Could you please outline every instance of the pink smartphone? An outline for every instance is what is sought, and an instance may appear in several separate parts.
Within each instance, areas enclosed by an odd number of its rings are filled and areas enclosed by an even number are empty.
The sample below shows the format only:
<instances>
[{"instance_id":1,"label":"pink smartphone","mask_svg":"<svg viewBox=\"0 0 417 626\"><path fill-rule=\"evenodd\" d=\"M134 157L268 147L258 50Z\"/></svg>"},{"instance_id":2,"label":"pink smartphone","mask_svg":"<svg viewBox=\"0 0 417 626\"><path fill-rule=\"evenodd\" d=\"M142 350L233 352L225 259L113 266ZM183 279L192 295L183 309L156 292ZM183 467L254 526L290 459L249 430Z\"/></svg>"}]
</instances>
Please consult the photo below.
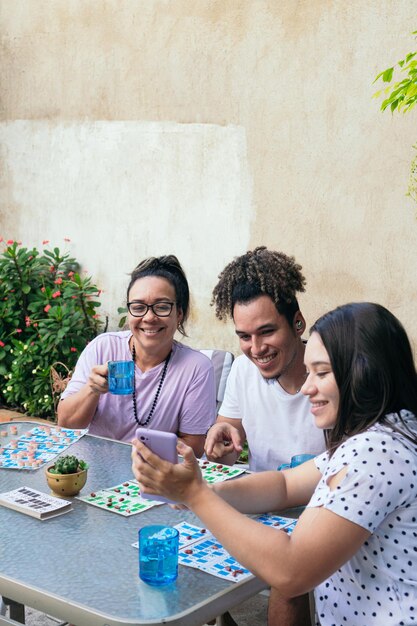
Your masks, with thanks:
<instances>
[{"instance_id":1,"label":"pink smartphone","mask_svg":"<svg viewBox=\"0 0 417 626\"><path fill-rule=\"evenodd\" d=\"M177 435L173 433L143 428L138 428L136 431L136 438L149 448L154 453L171 463L178 463L177 442ZM154 494L149 494L141 493L141 498L156 500L171 503L172 501L162 496Z\"/></svg>"}]
</instances>

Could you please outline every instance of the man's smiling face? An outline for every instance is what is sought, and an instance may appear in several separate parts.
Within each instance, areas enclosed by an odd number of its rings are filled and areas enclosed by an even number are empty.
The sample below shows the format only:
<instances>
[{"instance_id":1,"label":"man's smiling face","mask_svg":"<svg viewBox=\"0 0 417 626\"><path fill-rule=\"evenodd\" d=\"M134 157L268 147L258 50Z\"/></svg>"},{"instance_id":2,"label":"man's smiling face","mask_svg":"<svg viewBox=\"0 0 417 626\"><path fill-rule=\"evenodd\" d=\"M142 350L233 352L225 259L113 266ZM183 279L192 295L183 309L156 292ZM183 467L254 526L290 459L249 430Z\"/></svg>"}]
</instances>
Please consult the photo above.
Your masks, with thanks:
<instances>
[{"instance_id":1,"label":"man's smiling face","mask_svg":"<svg viewBox=\"0 0 417 626\"><path fill-rule=\"evenodd\" d=\"M241 350L258 368L263 377L269 379L278 378L289 371L296 357L300 340L294 328L290 326L285 316L278 312L274 303L268 295L261 295L253 300L243 303L236 303L233 310L233 316L236 334L239 338Z\"/></svg>"}]
</instances>

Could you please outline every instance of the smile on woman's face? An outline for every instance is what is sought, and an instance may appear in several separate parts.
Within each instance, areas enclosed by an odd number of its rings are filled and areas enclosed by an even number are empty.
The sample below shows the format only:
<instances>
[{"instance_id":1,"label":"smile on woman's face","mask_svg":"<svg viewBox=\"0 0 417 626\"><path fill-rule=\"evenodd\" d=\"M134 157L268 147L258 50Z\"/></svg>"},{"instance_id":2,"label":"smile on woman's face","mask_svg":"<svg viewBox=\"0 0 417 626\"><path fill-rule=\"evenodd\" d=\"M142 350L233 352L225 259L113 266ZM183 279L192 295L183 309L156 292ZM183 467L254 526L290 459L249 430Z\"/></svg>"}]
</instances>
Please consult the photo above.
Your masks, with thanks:
<instances>
[{"instance_id":1,"label":"smile on woman's face","mask_svg":"<svg viewBox=\"0 0 417 626\"><path fill-rule=\"evenodd\" d=\"M331 429L335 426L338 410L340 396L338 386L335 379L328 354L319 334L317 332L313 332L308 341L306 346L304 359L308 374L306 380L301 389L302 393L308 396L311 403L311 412L315 419L315 423L318 428L325 429Z\"/></svg>"},{"instance_id":2,"label":"smile on woman's face","mask_svg":"<svg viewBox=\"0 0 417 626\"><path fill-rule=\"evenodd\" d=\"M166 317L158 317L150 308L143 317L134 317L129 312L128 317L129 327L134 337L137 349L147 355L160 358L160 361L164 360L170 351L175 333L182 318L182 313L176 303L176 294L173 285L165 278L154 276L148 276L136 280L129 292L129 302L140 303L151 305L158 303L174 303L171 313Z\"/></svg>"}]
</instances>

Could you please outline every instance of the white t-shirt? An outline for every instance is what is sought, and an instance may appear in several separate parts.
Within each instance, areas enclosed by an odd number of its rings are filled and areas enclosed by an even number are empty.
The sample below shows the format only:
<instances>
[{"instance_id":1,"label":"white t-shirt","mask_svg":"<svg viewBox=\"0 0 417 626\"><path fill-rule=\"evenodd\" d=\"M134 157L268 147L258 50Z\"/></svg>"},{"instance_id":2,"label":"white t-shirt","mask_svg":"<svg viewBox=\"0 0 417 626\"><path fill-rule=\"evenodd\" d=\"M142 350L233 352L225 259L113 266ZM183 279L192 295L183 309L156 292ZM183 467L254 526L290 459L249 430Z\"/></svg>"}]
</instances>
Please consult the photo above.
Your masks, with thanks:
<instances>
[{"instance_id":1,"label":"white t-shirt","mask_svg":"<svg viewBox=\"0 0 417 626\"><path fill-rule=\"evenodd\" d=\"M352 437L340 446L329 461L327 452L314 460L323 475L307 507L323 506L373 533L352 558L315 589L316 610L320 626L344 625L349 626L409 626L417 623L417 446L378 423L366 432ZM340 484L333 492L327 485L328 478L337 473L347 465L349 470ZM416 430L416 419L411 417L410 424ZM404 410L403 416L412 416Z\"/></svg>"},{"instance_id":2,"label":"white t-shirt","mask_svg":"<svg viewBox=\"0 0 417 626\"><path fill-rule=\"evenodd\" d=\"M324 433L315 426L308 398L300 393L293 395L286 392L277 381L264 379L258 369L246 356L242 355L235 360L227 380L224 400L219 410L221 416L241 420L246 433L249 450L249 468L254 471L273 470L283 463L289 463L293 455L306 453L317 455L325 450Z\"/></svg>"}]
</instances>

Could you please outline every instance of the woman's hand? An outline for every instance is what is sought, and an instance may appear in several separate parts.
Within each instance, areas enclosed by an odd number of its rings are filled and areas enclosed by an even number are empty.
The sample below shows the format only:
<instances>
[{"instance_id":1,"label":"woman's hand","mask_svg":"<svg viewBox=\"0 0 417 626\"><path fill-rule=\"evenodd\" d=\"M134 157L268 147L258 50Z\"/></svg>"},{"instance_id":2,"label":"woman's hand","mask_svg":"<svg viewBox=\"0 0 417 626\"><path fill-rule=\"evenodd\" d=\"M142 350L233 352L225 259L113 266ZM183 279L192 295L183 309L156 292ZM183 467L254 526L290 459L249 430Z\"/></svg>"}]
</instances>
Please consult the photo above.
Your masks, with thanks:
<instances>
[{"instance_id":1,"label":"woman's hand","mask_svg":"<svg viewBox=\"0 0 417 626\"><path fill-rule=\"evenodd\" d=\"M108 368L107 364L97 365L92 367L88 378L86 382L80 390L60 400L57 411L58 425L67 428L87 428L91 422L95 414L101 395L108 393Z\"/></svg>"},{"instance_id":2,"label":"woman's hand","mask_svg":"<svg viewBox=\"0 0 417 626\"><path fill-rule=\"evenodd\" d=\"M97 365L92 368L89 375L88 381L88 385L93 392L97 394L104 394L108 392L108 367L107 363L102 365Z\"/></svg>"},{"instance_id":3,"label":"woman's hand","mask_svg":"<svg viewBox=\"0 0 417 626\"><path fill-rule=\"evenodd\" d=\"M132 471L140 486L141 491L150 495L157 494L179 503L189 506L193 499L203 489L208 487L203 479L199 465L192 448L179 441L177 447L178 452L183 458L183 463L172 464L151 452L145 445L135 438L132 442Z\"/></svg>"}]
</instances>

